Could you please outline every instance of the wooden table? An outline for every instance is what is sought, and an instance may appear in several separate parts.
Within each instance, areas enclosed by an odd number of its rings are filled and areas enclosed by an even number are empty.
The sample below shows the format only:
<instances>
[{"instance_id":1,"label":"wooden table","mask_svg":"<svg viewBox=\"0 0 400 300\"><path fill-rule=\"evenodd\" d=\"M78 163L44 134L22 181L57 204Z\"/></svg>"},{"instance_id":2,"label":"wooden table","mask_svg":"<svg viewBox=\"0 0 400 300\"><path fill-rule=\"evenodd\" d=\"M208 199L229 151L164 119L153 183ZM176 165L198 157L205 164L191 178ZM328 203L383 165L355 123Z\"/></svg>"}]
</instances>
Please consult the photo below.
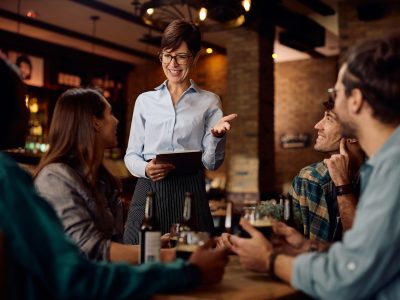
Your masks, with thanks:
<instances>
[{"instance_id":1,"label":"wooden table","mask_svg":"<svg viewBox=\"0 0 400 300\"><path fill-rule=\"evenodd\" d=\"M309 299L308 297L292 288L292 287L285 283L271 279L268 275L248 271L241 268L238 257L235 255L230 255L230 260L225 270L225 274L222 283L212 286L200 286L193 290L184 293L164 295L157 295L152 298L154 300L187 300L206 299L237 300L241 299L248 300L275 299Z\"/></svg>"}]
</instances>

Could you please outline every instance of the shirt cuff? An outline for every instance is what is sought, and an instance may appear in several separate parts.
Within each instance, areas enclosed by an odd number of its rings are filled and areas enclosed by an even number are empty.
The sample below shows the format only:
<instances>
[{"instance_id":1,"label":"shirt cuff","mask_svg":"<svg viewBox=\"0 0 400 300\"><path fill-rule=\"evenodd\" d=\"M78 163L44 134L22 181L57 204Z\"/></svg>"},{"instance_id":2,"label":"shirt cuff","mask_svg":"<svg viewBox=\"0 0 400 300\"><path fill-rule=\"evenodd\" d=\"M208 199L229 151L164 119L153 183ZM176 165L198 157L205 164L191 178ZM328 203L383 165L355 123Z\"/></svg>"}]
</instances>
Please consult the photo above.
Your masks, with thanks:
<instances>
[{"instance_id":1,"label":"shirt cuff","mask_svg":"<svg viewBox=\"0 0 400 300\"><path fill-rule=\"evenodd\" d=\"M149 162L143 161L137 161L134 168L135 172L132 174L138 177L142 177L147 178L145 170L148 163Z\"/></svg>"},{"instance_id":2,"label":"shirt cuff","mask_svg":"<svg viewBox=\"0 0 400 300\"><path fill-rule=\"evenodd\" d=\"M223 135L225 136L219 137L215 137L215 136L211 134L211 140L212 144L216 146L219 142L226 139L227 134Z\"/></svg>"},{"instance_id":3,"label":"shirt cuff","mask_svg":"<svg viewBox=\"0 0 400 300\"><path fill-rule=\"evenodd\" d=\"M310 295L313 295L312 282L312 277L311 279L312 271L311 273L312 267L312 261L315 255L319 255L316 253L307 253L299 255L295 258L291 281L291 285L295 288L304 292Z\"/></svg>"}]
</instances>

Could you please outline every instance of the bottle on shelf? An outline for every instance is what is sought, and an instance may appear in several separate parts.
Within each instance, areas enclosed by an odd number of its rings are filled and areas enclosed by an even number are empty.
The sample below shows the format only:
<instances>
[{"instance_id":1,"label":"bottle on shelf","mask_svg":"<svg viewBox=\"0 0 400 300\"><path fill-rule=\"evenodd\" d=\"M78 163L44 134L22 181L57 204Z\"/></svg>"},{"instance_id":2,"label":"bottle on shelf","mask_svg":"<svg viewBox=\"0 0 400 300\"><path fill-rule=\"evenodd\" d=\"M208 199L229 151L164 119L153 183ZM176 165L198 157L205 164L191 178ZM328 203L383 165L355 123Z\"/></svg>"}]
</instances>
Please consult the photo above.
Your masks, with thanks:
<instances>
[{"instance_id":1,"label":"bottle on shelf","mask_svg":"<svg viewBox=\"0 0 400 300\"><path fill-rule=\"evenodd\" d=\"M147 194L145 208L145 215L141 226L141 230L139 239L140 245L140 252L139 263L154 262L160 260L160 253L161 243L160 241L161 233L158 225L156 213L155 198L155 192L148 192Z\"/></svg>"}]
</instances>

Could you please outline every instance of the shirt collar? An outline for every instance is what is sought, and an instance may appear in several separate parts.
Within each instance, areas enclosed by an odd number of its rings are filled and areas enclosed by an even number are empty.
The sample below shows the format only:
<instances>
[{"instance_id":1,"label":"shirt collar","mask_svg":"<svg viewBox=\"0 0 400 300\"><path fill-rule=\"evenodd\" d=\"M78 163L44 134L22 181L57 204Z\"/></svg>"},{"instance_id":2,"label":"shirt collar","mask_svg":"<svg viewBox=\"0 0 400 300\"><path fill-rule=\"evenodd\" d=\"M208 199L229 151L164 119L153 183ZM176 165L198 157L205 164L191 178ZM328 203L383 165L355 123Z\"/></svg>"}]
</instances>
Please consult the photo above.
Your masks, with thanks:
<instances>
[{"instance_id":1,"label":"shirt collar","mask_svg":"<svg viewBox=\"0 0 400 300\"><path fill-rule=\"evenodd\" d=\"M380 149L378 150L376 154L371 157L366 163L368 165L373 166L377 164L381 159L381 158L386 156L387 152L391 151L391 148L396 145L400 145L400 126L398 126L388 139Z\"/></svg>"},{"instance_id":2,"label":"shirt collar","mask_svg":"<svg viewBox=\"0 0 400 300\"><path fill-rule=\"evenodd\" d=\"M186 91L184 92L186 93L191 92L200 93L200 89L195 82L191 79L190 80L190 85ZM162 84L156 87L155 90L162 90L167 88L167 84L168 80L165 80Z\"/></svg>"}]
</instances>

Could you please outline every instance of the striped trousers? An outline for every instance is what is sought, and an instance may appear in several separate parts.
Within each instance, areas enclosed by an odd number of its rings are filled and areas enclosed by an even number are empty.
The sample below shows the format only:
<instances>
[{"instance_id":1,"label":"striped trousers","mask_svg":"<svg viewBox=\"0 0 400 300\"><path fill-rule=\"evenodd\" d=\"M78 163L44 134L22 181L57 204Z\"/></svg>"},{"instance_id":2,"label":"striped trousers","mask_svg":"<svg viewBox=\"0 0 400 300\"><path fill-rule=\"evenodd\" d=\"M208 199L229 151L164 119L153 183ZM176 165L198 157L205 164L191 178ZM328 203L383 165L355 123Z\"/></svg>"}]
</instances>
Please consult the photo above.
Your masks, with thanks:
<instances>
[{"instance_id":1,"label":"striped trousers","mask_svg":"<svg viewBox=\"0 0 400 300\"><path fill-rule=\"evenodd\" d=\"M140 227L144 217L144 213L146 194L150 191L155 192L155 199L156 213L162 234L168 233L172 224L181 222L182 218L185 192L190 192L194 195L192 204L194 207L193 211L195 214L194 219L196 222L194 230L199 231L206 231L213 234L214 228L213 222L206 194L205 187L204 174L202 170L193 175L185 175L169 174L165 179L155 182L145 178L138 179L130 206L125 226L124 237L124 243L129 244L139 244L139 237Z\"/></svg>"}]
</instances>

